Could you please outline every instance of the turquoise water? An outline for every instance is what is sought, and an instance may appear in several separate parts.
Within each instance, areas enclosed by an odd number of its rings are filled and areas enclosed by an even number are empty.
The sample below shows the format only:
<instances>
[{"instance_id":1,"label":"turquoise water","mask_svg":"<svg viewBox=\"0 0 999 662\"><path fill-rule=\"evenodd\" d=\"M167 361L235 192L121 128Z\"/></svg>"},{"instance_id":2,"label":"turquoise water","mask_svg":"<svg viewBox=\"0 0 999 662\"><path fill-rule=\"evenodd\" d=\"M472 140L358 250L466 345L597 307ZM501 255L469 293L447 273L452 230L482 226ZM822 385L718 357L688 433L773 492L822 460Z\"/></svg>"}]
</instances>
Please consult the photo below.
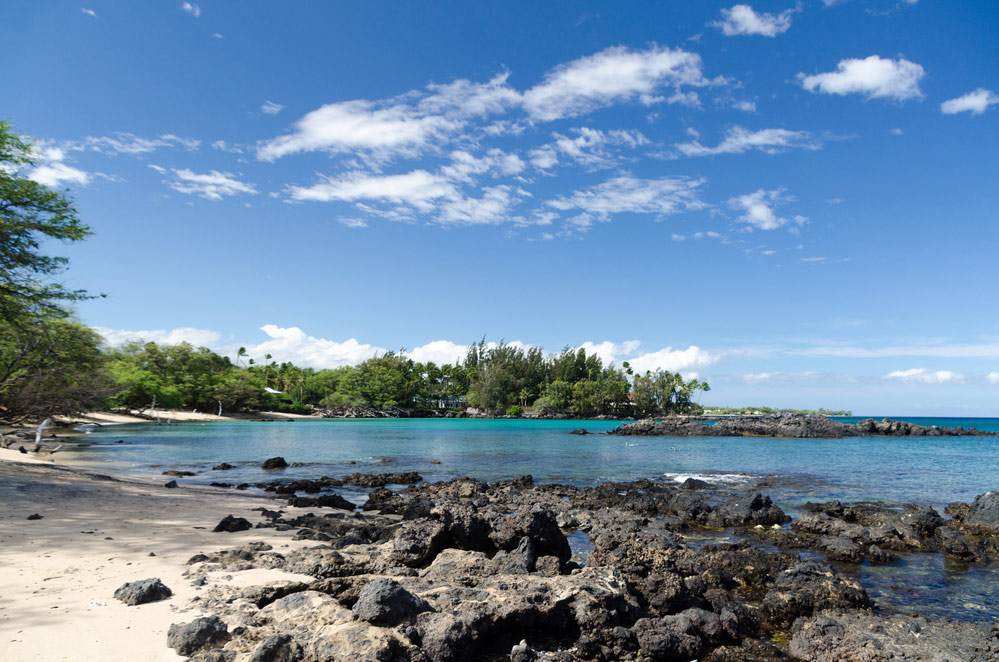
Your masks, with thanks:
<instances>
[{"instance_id":1,"label":"turquoise water","mask_svg":"<svg viewBox=\"0 0 999 662\"><path fill-rule=\"evenodd\" d=\"M418 471L430 482L466 475L486 481L532 473L537 481L559 481L587 485L669 475L682 480L687 475L706 475L713 480L738 482L750 477L767 477L773 485L766 490L791 508L806 500L874 500L942 506L952 501L969 501L976 495L999 487L999 437L973 437L797 439L689 437L623 437L570 435L570 430L582 427L597 434L616 426L617 422L447 419L299 420L292 422L226 422L106 426L85 438L95 445L73 453L75 458L122 473L154 476L169 468L200 472L190 482L256 482L276 476L258 468L261 460L279 455L291 462L306 463L280 472L281 477L337 476L353 472ZM999 430L999 419L949 419L937 424L974 426L987 430ZM225 461L238 467L228 472L210 471L212 465Z\"/></svg>"},{"instance_id":2,"label":"turquoise water","mask_svg":"<svg viewBox=\"0 0 999 662\"><path fill-rule=\"evenodd\" d=\"M806 500L882 501L889 504L914 503L942 507L952 501L969 501L985 491L999 489L999 437L860 438L834 439L711 438L576 436L569 431L582 427L596 434L616 426L617 422L447 419L305 420L290 422L225 422L107 426L83 438L94 445L65 453L102 471L163 479L162 471L172 469L199 472L181 483L242 482L366 473L417 471L431 482L465 475L488 481L531 473L537 482L556 481L588 485L650 477L682 480L689 475L732 484L765 481L761 488L792 516ZM887 566L840 566L842 571L858 579L881 606L971 621L999 617L999 567L960 567L935 554L909 555ZM999 419L907 419L920 424L999 431ZM275 455L304 465L268 473L258 467L262 461ZM357 504L363 503L369 490L345 488L342 493ZM211 471L211 467L223 461L237 466L233 471Z\"/></svg>"}]
</instances>

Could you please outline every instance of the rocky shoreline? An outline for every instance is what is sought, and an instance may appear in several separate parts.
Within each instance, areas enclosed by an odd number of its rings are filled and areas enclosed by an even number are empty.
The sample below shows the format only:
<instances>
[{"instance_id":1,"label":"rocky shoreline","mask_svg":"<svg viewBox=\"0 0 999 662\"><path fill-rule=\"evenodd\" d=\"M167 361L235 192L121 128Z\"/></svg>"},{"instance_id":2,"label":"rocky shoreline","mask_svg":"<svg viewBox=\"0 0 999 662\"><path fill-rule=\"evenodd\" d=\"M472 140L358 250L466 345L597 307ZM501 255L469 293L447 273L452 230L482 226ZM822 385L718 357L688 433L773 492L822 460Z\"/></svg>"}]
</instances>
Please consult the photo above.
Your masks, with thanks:
<instances>
[{"instance_id":1,"label":"rocky shoreline","mask_svg":"<svg viewBox=\"0 0 999 662\"><path fill-rule=\"evenodd\" d=\"M536 485L529 476L487 484L468 478L430 484L417 482L395 492L385 486L413 476L359 475L310 481L273 481L265 486L295 507L344 484L376 486L359 512L350 505L290 516L279 508L260 508L259 522L227 517L217 531L278 528L317 545L285 552L259 542L191 557L186 577L198 586L210 575L265 567L310 576L312 580L237 588L210 587L195 598L198 609L210 615L171 627L169 645L200 662L317 662L321 660L441 662L464 660L563 661L694 660L717 662L796 660L811 662L899 660L996 661L999 657L999 623L965 623L890 612L878 607L861 586L815 555L852 562L882 563L914 551L937 554L966 565L999 560L999 492L982 494L971 504L952 504L941 514L931 508L874 504L809 504L795 521L756 488L719 487L691 479L680 485L644 480L589 488L558 484ZM591 549L585 557L574 555L567 536L588 538ZM701 545L703 536L724 531L731 541Z\"/></svg>"},{"instance_id":2,"label":"rocky shoreline","mask_svg":"<svg viewBox=\"0 0 999 662\"><path fill-rule=\"evenodd\" d=\"M659 419L644 419L631 423L626 423L606 433L611 435L630 436L706 436L751 437L814 438L838 438L864 436L994 436L998 433L981 431L974 428L923 426L903 421L866 419L854 424L842 423L821 415L808 415L781 412L757 417L739 417L723 418L710 425L702 417L690 416L672 416Z\"/></svg>"}]
</instances>

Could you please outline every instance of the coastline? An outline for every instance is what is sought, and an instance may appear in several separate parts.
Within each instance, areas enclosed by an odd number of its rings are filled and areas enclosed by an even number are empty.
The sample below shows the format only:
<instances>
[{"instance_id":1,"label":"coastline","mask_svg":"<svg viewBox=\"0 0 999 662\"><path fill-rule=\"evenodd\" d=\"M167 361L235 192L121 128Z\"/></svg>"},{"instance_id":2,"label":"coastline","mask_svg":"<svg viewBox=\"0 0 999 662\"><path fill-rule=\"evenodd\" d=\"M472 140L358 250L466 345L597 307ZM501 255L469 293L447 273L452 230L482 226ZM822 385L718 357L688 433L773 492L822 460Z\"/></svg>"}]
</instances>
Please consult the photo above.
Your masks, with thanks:
<instances>
[{"instance_id":1,"label":"coastline","mask_svg":"<svg viewBox=\"0 0 999 662\"><path fill-rule=\"evenodd\" d=\"M104 476L50 458L40 459L4 449L0 450L0 497L5 505L0 526L0 658L9 662L67 660L113 662L184 659L166 646L166 634L170 624L200 616L189 603L214 585L255 584L302 580L300 576L277 570L217 573L204 587L196 587L183 576L190 556L261 540L278 548L299 548L311 542L293 540L294 531L278 531L272 528L230 533L211 532L220 519L229 514L258 522L262 515L252 509L271 505L267 497L185 485L177 489L166 489L162 483ZM123 583L156 577L174 592L171 599L130 607L111 596ZM41 519L26 520L32 514L42 515Z\"/></svg>"}]
</instances>

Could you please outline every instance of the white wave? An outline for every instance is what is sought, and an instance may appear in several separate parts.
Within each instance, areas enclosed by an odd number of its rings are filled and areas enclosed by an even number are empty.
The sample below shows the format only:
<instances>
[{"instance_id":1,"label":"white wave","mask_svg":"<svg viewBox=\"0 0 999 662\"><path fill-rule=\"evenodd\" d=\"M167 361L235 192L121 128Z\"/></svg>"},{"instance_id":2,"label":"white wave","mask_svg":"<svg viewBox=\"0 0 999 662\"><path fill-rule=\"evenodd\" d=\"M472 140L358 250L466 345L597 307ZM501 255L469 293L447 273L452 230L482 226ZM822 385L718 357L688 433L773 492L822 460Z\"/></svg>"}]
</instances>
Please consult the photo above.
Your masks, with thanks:
<instances>
[{"instance_id":1,"label":"white wave","mask_svg":"<svg viewBox=\"0 0 999 662\"><path fill-rule=\"evenodd\" d=\"M718 484L740 484L750 482L753 478L752 476L741 474L691 473L664 473L663 476L668 479L677 483L681 483L691 478L709 483Z\"/></svg>"}]
</instances>

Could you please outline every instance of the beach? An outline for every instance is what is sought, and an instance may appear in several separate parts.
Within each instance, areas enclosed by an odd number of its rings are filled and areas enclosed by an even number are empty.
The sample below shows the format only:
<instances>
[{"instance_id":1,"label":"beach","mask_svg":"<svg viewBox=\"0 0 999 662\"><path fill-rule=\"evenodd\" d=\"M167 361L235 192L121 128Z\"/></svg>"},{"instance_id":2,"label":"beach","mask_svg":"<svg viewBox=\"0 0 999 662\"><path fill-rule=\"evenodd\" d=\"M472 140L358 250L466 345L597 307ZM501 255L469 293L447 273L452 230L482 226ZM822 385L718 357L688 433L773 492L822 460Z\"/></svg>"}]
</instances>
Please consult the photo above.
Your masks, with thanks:
<instances>
[{"instance_id":1,"label":"beach","mask_svg":"<svg viewBox=\"0 0 999 662\"><path fill-rule=\"evenodd\" d=\"M272 502L259 496L198 487L164 488L165 479L159 483L111 478L68 466L54 455L54 462L9 450L0 450L0 497L5 505L0 520L0 659L10 662L25 660L125 661L184 659L166 646L166 634L170 624L200 616L188 603L209 586L195 587L182 576L191 555L262 540L277 548L302 546L308 542L291 540L294 533L271 528L229 533L212 533L212 529L227 514L257 522L261 515L253 510ZM174 592L168 600L129 607L111 596L123 583L156 577ZM297 576L275 570L256 570L245 573L224 573L233 579L212 579L217 582L267 583ZM36 513L41 519L27 520Z\"/></svg>"}]
</instances>

